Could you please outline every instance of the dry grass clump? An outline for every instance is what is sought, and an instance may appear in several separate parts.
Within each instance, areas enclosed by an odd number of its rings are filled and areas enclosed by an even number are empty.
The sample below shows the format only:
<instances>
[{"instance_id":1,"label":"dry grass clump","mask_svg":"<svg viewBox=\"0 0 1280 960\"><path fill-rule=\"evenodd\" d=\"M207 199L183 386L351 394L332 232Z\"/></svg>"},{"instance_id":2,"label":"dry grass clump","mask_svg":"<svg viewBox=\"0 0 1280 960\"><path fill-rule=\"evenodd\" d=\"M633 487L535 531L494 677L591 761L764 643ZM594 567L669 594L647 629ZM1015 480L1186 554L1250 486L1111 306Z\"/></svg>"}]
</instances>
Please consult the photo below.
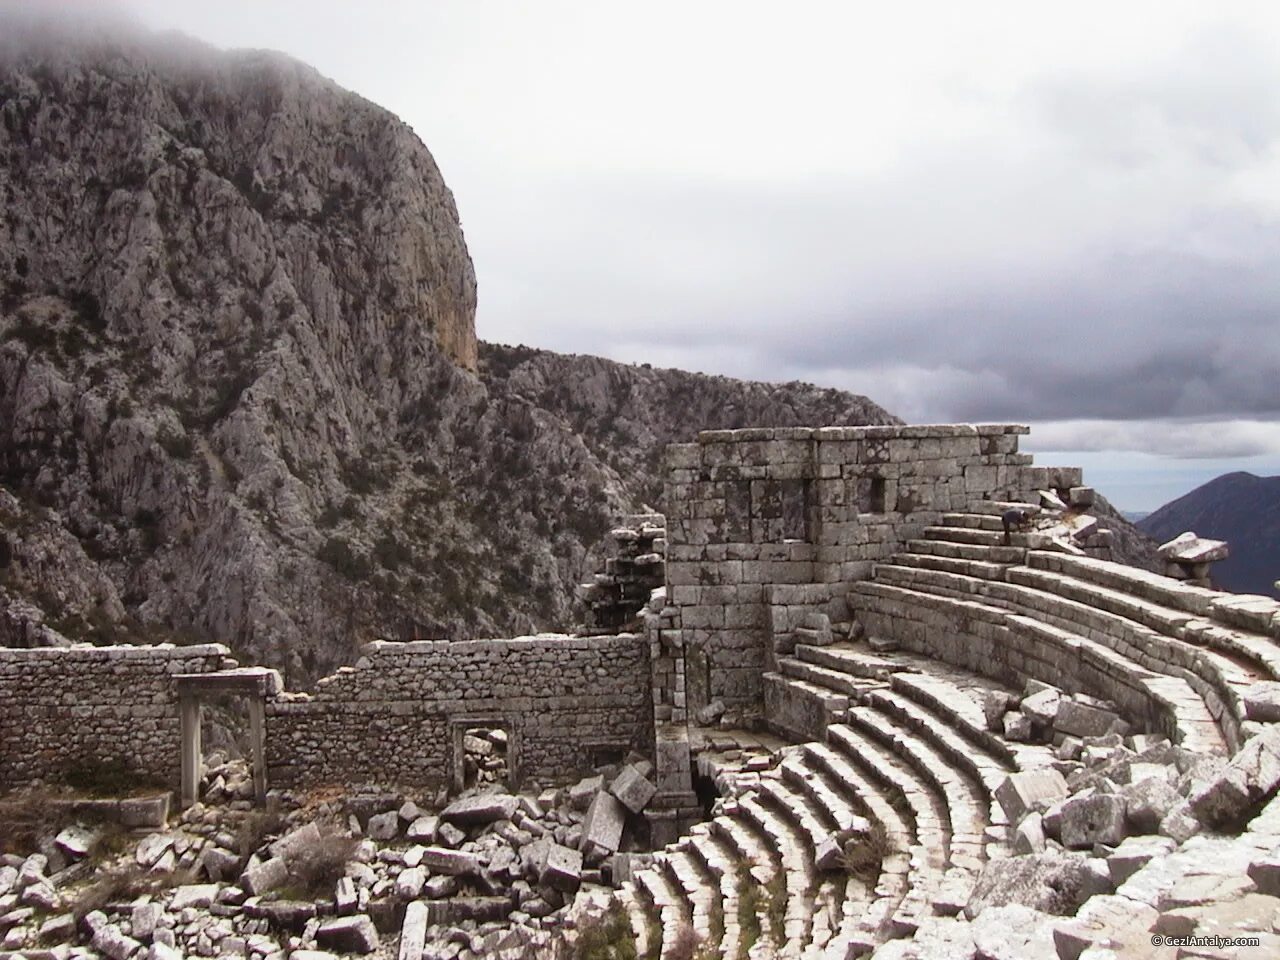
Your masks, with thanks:
<instances>
[{"instance_id":1,"label":"dry grass clump","mask_svg":"<svg viewBox=\"0 0 1280 960\"><path fill-rule=\"evenodd\" d=\"M71 910L78 926L88 914L112 904L129 902L142 895L154 896L168 889L194 882L195 878L191 871L177 871L169 873L158 873L147 870L132 862L117 869L104 873L81 891L72 905Z\"/></svg>"},{"instance_id":2,"label":"dry grass clump","mask_svg":"<svg viewBox=\"0 0 1280 960\"><path fill-rule=\"evenodd\" d=\"M871 886L875 883L881 871L884 859L892 855L894 849L882 823L875 821L870 831L864 838L855 838L845 844L840 860L843 869Z\"/></svg>"},{"instance_id":3,"label":"dry grass clump","mask_svg":"<svg viewBox=\"0 0 1280 960\"><path fill-rule=\"evenodd\" d=\"M572 960L637 960L637 951L633 931L624 907L614 898L601 916L584 921L578 928L578 935L573 945Z\"/></svg>"},{"instance_id":4,"label":"dry grass clump","mask_svg":"<svg viewBox=\"0 0 1280 960\"><path fill-rule=\"evenodd\" d=\"M360 843L355 838L334 832L324 832L318 840L298 847L289 853L287 859L289 878L287 890L304 898L315 898L329 895L337 883L344 875L346 867Z\"/></svg>"}]
</instances>

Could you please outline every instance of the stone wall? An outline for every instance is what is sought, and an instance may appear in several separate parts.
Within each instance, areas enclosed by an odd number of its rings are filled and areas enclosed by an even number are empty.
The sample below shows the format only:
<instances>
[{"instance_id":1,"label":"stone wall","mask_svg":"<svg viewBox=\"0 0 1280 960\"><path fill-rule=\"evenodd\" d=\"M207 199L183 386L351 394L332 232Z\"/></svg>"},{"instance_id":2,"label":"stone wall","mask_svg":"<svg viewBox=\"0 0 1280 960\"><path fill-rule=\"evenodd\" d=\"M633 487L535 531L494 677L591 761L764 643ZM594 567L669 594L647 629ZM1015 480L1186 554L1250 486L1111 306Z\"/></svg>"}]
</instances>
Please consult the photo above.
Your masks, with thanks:
<instances>
[{"instance_id":1,"label":"stone wall","mask_svg":"<svg viewBox=\"0 0 1280 960\"><path fill-rule=\"evenodd\" d=\"M874 561L888 557L948 511L961 509L974 500L1034 501L1037 490L1067 490L1080 484L1080 469L1033 467L1030 456L1018 453L1018 437L1029 429L1019 425L902 426L756 429L702 432L695 443L668 446L666 486L668 603L679 612L670 627L679 631L684 657L685 707L691 716L714 700L748 712L762 701L761 674L771 668L773 631L798 626L816 610L838 623L850 619L844 597L850 583L870 577Z\"/></svg>"},{"instance_id":2,"label":"stone wall","mask_svg":"<svg viewBox=\"0 0 1280 960\"><path fill-rule=\"evenodd\" d=\"M14 786L103 763L124 763L130 769L178 786L180 742L176 674L210 672L222 666L230 651L222 645L76 648L59 649L0 649L0 786Z\"/></svg>"},{"instance_id":3,"label":"stone wall","mask_svg":"<svg viewBox=\"0 0 1280 960\"><path fill-rule=\"evenodd\" d=\"M267 780L274 786L361 784L432 786L454 782L462 728L473 723L504 727L510 736L509 761L513 778L524 783L564 781L591 767L602 755L635 749L650 755L653 741L653 715L647 640L637 635L585 637L542 636L502 640L377 642L366 647L359 664L322 681L316 695L286 694L267 703Z\"/></svg>"}]
</instances>

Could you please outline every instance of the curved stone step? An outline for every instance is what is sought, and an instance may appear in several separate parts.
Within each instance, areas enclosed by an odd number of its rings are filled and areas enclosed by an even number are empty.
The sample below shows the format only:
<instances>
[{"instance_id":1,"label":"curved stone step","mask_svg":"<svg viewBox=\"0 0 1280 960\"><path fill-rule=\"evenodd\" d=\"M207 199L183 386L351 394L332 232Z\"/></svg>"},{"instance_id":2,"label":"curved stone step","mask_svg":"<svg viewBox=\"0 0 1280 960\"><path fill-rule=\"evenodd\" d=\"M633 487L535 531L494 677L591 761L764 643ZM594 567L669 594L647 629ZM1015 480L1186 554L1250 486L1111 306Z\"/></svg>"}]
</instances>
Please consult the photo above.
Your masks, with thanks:
<instances>
[{"instance_id":1,"label":"curved stone step","mask_svg":"<svg viewBox=\"0 0 1280 960\"><path fill-rule=\"evenodd\" d=\"M812 743L802 747L808 758L808 766L823 776L830 788L844 793L869 821L882 827L892 852L884 861L873 886L860 899L866 905L860 910L846 910L839 929L828 946L826 956L841 948L850 950L875 944L885 939L893 916L912 884L923 881L927 868L919 852L922 848L915 831L915 824L886 798L877 784L840 752L825 744Z\"/></svg>"},{"instance_id":2,"label":"curved stone step","mask_svg":"<svg viewBox=\"0 0 1280 960\"><path fill-rule=\"evenodd\" d=\"M739 898L731 914L733 927L741 943L742 934L738 920L743 884L753 884L759 888L768 888L776 875L784 870L780 851L765 840L759 828L744 816L736 812L732 814L722 814L712 821L712 835L722 840L726 849L730 851L734 859L734 884ZM772 938L771 923L765 905L762 901L754 912L762 941ZM730 916L727 910L726 925L730 927Z\"/></svg>"},{"instance_id":3,"label":"curved stone step","mask_svg":"<svg viewBox=\"0 0 1280 960\"><path fill-rule=\"evenodd\" d=\"M618 888L618 896L627 912L636 942L638 956L651 956L661 949L661 938L662 923L660 913L647 889L643 888L634 881L629 881Z\"/></svg>"},{"instance_id":4,"label":"curved stone step","mask_svg":"<svg viewBox=\"0 0 1280 960\"><path fill-rule=\"evenodd\" d=\"M947 868L950 841L949 826L945 824L945 801L933 793L910 767L868 736L844 724L835 724L829 730L829 744L873 776L881 778L889 788L904 798L912 811L918 843L911 849L911 881L902 901L893 912L884 931L889 936L900 936L914 929L921 918L931 912L929 896L938 886Z\"/></svg>"},{"instance_id":5,"label":"curved stone step","mask_svg":"<svg viewBox=\"0 0 1280 960\"><path fill-rule=\"evenodd\" d=\"M718 882L712 877L705 875L683 843L680 849L661 855L658 862L667 875L668 885L679 890L685 903L691 927L701 944L713 950L718 944L723 926L722 916L722 906Z\"/></svg>"},{"instance_id":6,"label":"curved stone step","mask_svg":"<svg viewBox=\"0 0 1280 960\"><path fill-rule=\"evenodd\" d=\"M693 930L693 917L691 908L677 884L673 884L663 866L657 864L636 871L635 882L638 889L643 889L658 912L661 926L660 957L675 952L676 944L680 942L684 930Z\"/></svg>"},{"instance_id":7,"label":"curved stone step","mask_svg":"<svg viewBox=\"0 0 1280 960\"><path fill-rule=\"evenodd\" d=\"M783 917L784 927L782 937L777 937L772 922L770 929L778 943L782 944L784 952L799 952L808 940L812 922L813 904L813 893L818 883L803 830L756 796L749 794L739 799L739 806L743 815L754 821L781 853L783 885L780 890L776 878L765 898L781 895L781 889L785 889L786 905Z\"/></svg>"},{"instance_id":8,"label":"curved stone step","mask_svg":"<svg viewBox=\"0 0 1280 960\"><path fill-rule=\"evenodd\" d=\"M738 861L726 843L717 835L710 831L690 836L686 843L686 849L690 857L695 858L700 862L704 876L713 877L718 885L721 934L713 945L722 957L736 957L739 951L740 935L737 913L740 892L738 886Z\"/></svg>"},{"instance_id":9,"label":"curved stone step","mask_svg":"<svg viewBox=\"0 0 1280 960\"><path fill-rule=\"evenodd\" d=\"M785 758L778 768L783 777L793 789L805 795L823 827L831 833L850 829L860 815L851 802L829 785L822 772L809 765L808 756L802 752Z\"/></svg>"},{"instance_id":10,"label":"curved stone step","mask_svg":"<svg viewBox=\"0 0 1280 960\"><path fill-rule=\"evenodd\" d=\"M1022 564L1027 552L1026 548L1017 546L991 546L959 543L926 539L912 539L905 542L906 551L912 553L1005 564Z\"/></svg>"},{"instance_id":11,"label":"curved stone step","mask_svg":"<svg viewBox=\"0 0 1280 960\"><path fill-rule=\"evenodd\" d=\"M898 717L877 701L850 710L846 723L870 736L910 764L924 782L932 786L935 800L941 800L948 832L946 866L960 866L975 872L980 871L986 858L985 845L987 827L991 825L990 814L991 798L977 769L966 769L956 764L952 757L938 748L929 736L900 723Z\"/></svg>"},{"instance_id":12,"label":"curved stone step","mask_svg":"<svg viewBox=\"0 0 1280 960\"><path fill-rule=\"evenodd\" d=\"M941 570L993 580L1003 579L1008 564L960 558L913 553L905 551L893 554L889 560L878 562L875 566L876 571L886 563L902 566L907 566Z\"/></svg>"},{"instance_id":13,"label":"curved stone step","mask_svg":"<svg viewBox=\"0 0 1280 960\"><path fill-rule=\"evenodd\" d=\"M850 596L868 628L892 637L910 650L985 674L1007 684L1021 683L1027 676L1063 687L1070 692L1085 692L1117 703L1123 712L1177 741L1189 736L1200 746L1223 754L1225 746L1205 702L1155 695L1148 682L1159 675L1113 651L1107 644L1046 623L1044 619L1024 616L992 603L967 600L876 581L861 581L850 584ZM1205 720L1213 727L1213 734L1205 731Z\"/></svg>"}]
</instances>

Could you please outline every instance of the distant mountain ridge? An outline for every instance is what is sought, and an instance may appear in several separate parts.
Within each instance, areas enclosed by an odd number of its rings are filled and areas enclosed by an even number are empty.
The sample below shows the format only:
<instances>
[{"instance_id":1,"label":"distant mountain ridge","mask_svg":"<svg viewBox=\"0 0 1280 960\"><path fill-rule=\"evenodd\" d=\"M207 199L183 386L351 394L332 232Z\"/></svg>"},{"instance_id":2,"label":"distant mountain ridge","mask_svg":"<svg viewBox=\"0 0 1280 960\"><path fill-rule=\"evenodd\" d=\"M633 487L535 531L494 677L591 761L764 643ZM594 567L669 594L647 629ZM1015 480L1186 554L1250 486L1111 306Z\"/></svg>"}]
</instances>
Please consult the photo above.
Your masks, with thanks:
<instances>
[{"instance_id":1,"label":"distant mountain ridge","mask_svg":"<svg viewBox=\"0 0 1280 960\"><path fill-rule=\"evenodd\" d=\"M1219 476L1155 511L1136 525L1161 543L1189 529L1202 536L1226 541L1230 544L1231 557L1212 566L1212 575L1217 584L1232 591L1276 596L1274 582L1280 578L1280 476L1264 477L1241 471Z\"/></svg>"}]
</instances>

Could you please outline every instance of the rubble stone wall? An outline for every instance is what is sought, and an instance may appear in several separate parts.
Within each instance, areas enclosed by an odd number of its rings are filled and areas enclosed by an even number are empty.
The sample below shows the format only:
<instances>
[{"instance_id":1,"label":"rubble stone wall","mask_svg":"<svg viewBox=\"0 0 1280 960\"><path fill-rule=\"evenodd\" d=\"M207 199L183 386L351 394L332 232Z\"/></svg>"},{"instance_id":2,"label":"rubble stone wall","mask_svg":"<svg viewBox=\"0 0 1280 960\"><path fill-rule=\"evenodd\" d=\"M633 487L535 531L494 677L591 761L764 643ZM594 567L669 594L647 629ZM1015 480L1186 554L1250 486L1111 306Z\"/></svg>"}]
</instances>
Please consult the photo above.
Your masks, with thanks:
<instances>
[{"instance_id":1,"label":"rubble stone wall","mask_svg":"<svg viewBox=\"0 0 1280 960\"><path fill-rule=\"evenodd\" d=\"M123 763L132 770L178 784L180 739L176 674L216 671L230 653L226 646L211 644L187 647L153 646L0 649L0 786L14 786L99 764Z\"/></svg>"},{"instance_id":2,"label":"rubble stone wall","mask_svg":"<svg viewBox=\"0 0 1280 960\"><path fill-rule=\"evenodd\" d=\"M359 664L322 681L315 696L287 694L268 702L266 743L269 782L274 786L345 784L438 785L452 783L459 727L472 720L504 727L510 735L512 775L521 782L564 781L589 768L603 750L652 752L653 716L647 641L638 635L583 637L544 636L501 640L378 642L367 647Z\"/></svg>"},{"instance_id":3,"label":"rubble stone wall","mask_svg":"<svg viewBox=\"0 0 1280 960\"><path fill-rule=\"evenodd\" d=\"M1036 490L1066 490L1080 484L1080 469L1036 467L1018 448L1018 436L1029 432L1026 426L998 424L754 429L702 432L695 443L668 446L666 484L668 602L679 614L665 631L678 630L685 661L684 703L659 704L675 721L719 699L731 707L750 710L762 697L761 674L770 668L772 628L820 609L837 622L849 619L844 597L850 583L870 577L874 561L890 556L945 513L982 499L1020 501L1032 499ZM796 600L795 616L776 608L783 597Z\"/></svg>"}]
</instances>

